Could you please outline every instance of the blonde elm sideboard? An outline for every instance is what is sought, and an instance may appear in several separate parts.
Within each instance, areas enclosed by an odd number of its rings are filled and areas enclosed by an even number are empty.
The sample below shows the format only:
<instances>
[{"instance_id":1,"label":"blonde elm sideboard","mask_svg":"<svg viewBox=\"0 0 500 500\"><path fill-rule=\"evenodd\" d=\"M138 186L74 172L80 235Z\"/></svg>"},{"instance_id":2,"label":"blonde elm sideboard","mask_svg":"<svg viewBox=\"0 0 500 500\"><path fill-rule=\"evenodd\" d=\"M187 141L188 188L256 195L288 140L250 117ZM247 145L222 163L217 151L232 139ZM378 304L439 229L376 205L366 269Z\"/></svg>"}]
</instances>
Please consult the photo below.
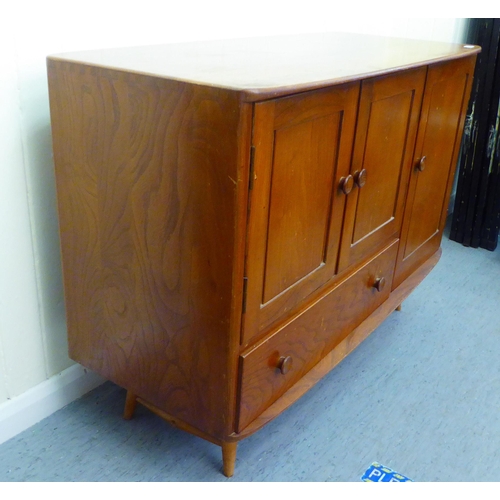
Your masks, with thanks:
<instances>
[{"instance_id":1,"label":"blonde elm sideboard","mask_svg":"<svg viewBox=\"0 0 500 500\"><path fill-rule=\"evenodd\" d=\"M90 51L50 56L47 61L70 357L127 390L124 418L131 418L137 401L176 426L221 446L225 475L234 473L237 443L280 414L367 337L409 295L439 260L441 239L479 47L348 34L319 34L191 43Z\"/></svg>"}]
</instances>

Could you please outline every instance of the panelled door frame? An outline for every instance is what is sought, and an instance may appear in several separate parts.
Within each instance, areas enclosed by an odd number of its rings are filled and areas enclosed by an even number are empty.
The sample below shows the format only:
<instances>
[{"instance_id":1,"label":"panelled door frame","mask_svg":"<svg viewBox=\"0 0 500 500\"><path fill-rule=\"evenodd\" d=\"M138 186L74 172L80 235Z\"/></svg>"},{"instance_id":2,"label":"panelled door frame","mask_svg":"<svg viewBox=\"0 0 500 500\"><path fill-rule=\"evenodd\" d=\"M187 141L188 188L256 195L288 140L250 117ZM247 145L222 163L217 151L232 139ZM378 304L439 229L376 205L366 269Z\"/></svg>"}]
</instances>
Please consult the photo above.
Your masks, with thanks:
<instances>
[{"instance_id":1,"label":"panelled door frame","mask_svg":"<svg viewBox=\"0 0 500 500\"><path fill-rule=\"evenodd\" d=\"M353 190L348 196L345 226L340 258L339 271L343 271L356 263L362 262L398 238L402 223L405 196L410 173L425 82L427 67L423 67L365 80L362 84L351 174L355 181ZM397 126L399 122L406 122L404 129ZM408 114L398 114L403 112L408 107ZM391 139L398 139L400 143L395 143ZM391 183L387 176L393 176ZM394 162L386 165L383 161ZM363 172L362 183L359 176Z\"/></svg>"},{"instance_id":2,"label":"panelled door frame","mask_svg":"<svg viewBox=\"0 0 500 500\"><path fill-rule=\"evenodd\" d=\"M445 62L430 66L427 77L425 98L423 104L411 175L401 236L401 240L393 286L397 286L425 261L437 251L440 245L447 215L446 201L449 197L452 187L457 164L468 101L465 97L470 95L476 56ZM432 112L436 106L445 106L450 99L460 101L460 106L444 114L448 117L445 123L437 123L432 120ZM444 88L439 92L438 86L457 79L462 79L462 94L456 95ZM437 203L441 206L435 207L436 220L426 221L425 207L429 203ZM421 234L412 234L412 226L416 216L418 221L417 227ZM434 189L440 192L429 201L428 192ZM419 206L418 192L426 195L420 199L423 206ZM443 157L443 152L451 151L448 158ZM459 85L452 85L452 89L459 89ZM422 233L422 229L427 229L426 235ZM433 222L432 228L427 227Z\"/></svg>"},{"instance_id":3,"label":"panelled door frame","mask_svg":"<svg viewBox=\"0 0 500 500\"><path fill-rule=\"evenodd\" d=\"M254 157L249 202L248 236L245 274L247 281L242 336L242 344L249 344L268 328L290 314L301 305L306 297L324 286L336 275L346 197L338 185L349 175L359 95L359 81L263 102L255 104L253 138ZM319 167L312 160L308 162L309 156L323 155L329 141L325 139L325 127L337 131L331 143L332 167L316 170L317 178L304 186L303 190L312 190L316 184L324 199L329 189L328 199L324 206L318 206L310 191L303 196L297 183L306 172L300 171L302 159L312 170ZM297 224L297 247L307 254L307 244L318 254L323 253L319 263L296 279L292 276L280 290L279 281L283 275L294 273L289 270L302 264L293 261L294 245L293 224ZM311 229L311 234L316 234L317 241L305 241L309 236L307 229L300 226L301 221L290 220L282 205L286 203L297 219L301 219L300 206L305 208L304 221L313 222L317 210L319 225L325 222L324 235L317 226ZM304 147L310 149L304 153L301 149L301 126L308 137L316 134L325 143L318 148L304 136ZM289 192L285 191L287 182L297 200L297 208ZM327 187L317 184L323 174ZM282 181L273 183L275 177ZM318 161L325 163L324 157ZM286 145L282 148L280 140Z\"/></svg>"}]
</instances>

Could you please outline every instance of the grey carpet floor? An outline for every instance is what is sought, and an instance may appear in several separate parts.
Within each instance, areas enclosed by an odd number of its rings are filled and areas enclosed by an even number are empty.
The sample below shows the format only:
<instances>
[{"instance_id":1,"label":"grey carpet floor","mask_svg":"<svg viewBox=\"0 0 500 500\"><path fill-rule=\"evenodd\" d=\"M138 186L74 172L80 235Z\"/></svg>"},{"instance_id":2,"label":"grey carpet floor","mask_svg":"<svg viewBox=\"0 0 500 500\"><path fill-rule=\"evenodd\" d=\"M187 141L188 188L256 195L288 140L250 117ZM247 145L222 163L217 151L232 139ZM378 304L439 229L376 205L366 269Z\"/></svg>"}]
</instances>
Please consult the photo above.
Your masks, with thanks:
<instances>
[{"instance_id":1,"label":"grey carpet floor","mask_svg":"<svg viewBox=\"0 0 500 500\"><path fill-rule=\"evenodd\" d=\"M298 402L263 429L239 444L235 476L229 480L222 475L220 448L172 427L140 406L133 421L124 421L121 417L125 392L110 382L103 385L0 446L0 481L38 482L140 482L239 482L314 481L357 482L373 461L384 464L417 482L500 481L500 252L466 248L444 237L443 256L434 270L403 305L402 311L393 313L367 340Z\"/></svg>"}]
</instances>

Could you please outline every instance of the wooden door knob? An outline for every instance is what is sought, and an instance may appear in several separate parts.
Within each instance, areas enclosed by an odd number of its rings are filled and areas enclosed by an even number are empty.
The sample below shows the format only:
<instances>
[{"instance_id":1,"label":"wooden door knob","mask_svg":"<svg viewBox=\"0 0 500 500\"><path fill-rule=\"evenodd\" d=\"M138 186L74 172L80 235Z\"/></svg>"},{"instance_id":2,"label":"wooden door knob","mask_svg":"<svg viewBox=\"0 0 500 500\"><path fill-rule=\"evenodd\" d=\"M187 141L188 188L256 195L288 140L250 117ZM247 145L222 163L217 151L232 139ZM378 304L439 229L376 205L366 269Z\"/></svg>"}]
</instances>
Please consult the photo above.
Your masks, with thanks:
<instances>
[{"instance_id":1,"label":"wooden door knob","mask_svg":"<svg viewBox=\"0 0 500 500\"><path fill-rule=\"evenodd\" d=\"M373 285L373 288L380 292L384 289L386 285L386 281L384 277L382 277L376 279Z\"/></svg>"},{"instance_id":2,"label":"wooden door knob","mask_svg":"<svg viewBox=\"0 0 500 500\"><path fill-rule=\"evenodd\" d=\"M339 186L343 193L347 195L348 194L352 191L354 184L354 180L352 175L348 175L347 177L343 177L340 179Z\"/></svg>"},{"instance_id":3,"label":"wooden door knob","mask_svg":"<svg viewBox=\"0 0 500 500\"><path fill-rule=\"evenodd\" d=\"M425 170L426 156L422 156L418 162L417 165L417 170L421 172L422 172Z\"/></svg>"},{"instance_id":4,"label":"wooden door knob","mask_svg":"<svg viewBox=\"0 0 500 500\"><path fill-rule=\"evenodd\" d=\"M291 356L281 356L278 361L277 366L277 367L283 375L284 375L289 372L292 367L293 363L293 360Z\"/></svg>"},{"instance_id":5,"label":"wooden door knob","mask_svg":"<svg viewBox=\"0 0 500 500\"><path fill-rule=\"evenodd\" d=\"M355 172L354 177L354 181L359 188L363 187L366 183L367 177L367 173L366 169L363 169L360 171Z\"/></svg>"}]
</instances>

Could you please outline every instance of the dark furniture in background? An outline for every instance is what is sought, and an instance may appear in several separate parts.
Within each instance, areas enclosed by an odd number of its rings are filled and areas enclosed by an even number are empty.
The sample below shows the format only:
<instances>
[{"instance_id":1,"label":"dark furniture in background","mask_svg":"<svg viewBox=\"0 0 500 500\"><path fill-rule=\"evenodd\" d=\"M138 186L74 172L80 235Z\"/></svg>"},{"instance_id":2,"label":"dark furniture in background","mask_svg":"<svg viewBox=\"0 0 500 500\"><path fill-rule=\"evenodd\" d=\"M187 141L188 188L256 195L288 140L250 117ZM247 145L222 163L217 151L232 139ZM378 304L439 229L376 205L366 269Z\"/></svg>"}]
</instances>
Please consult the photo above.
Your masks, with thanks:
<instances>
[{"instance_id":1,"label":"dark furniture in background","mask_svg":"<svg viewBox=\"0 0 500 500\"><path fill-rule=\"evenodd\" d=\"M494 250L498 243L500 220L500 136L499 132L500 112L500 19L470 19L467 39L467 43L482 46L482 52L478 55L473 88L470 101L459 163L458 181L452 219L450 238L467 246L484 248L488 250Z\"/></svg>"}]
</instances>

